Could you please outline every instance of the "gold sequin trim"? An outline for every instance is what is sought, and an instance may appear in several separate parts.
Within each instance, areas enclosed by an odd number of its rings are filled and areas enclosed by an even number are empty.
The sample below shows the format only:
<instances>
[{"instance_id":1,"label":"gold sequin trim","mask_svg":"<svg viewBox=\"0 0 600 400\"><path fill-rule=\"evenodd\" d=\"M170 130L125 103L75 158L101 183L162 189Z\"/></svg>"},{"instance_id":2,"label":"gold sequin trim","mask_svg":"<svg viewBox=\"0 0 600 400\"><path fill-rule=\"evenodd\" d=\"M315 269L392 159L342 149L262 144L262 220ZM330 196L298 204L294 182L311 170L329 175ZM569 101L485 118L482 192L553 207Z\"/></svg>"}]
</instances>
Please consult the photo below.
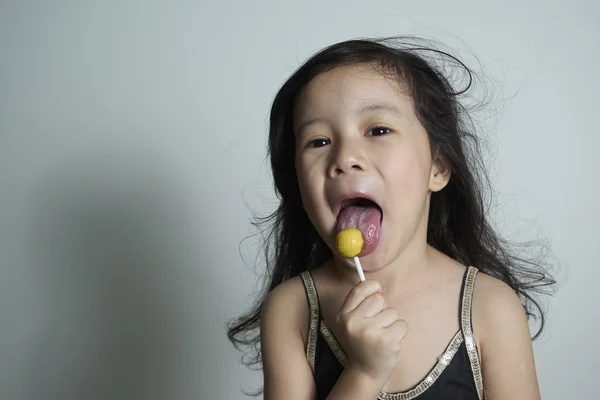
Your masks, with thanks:
<instances>
[{"instance_id":1,"label":"gold sequin trim","mask_svg":"<svg viewBox=\"0 0 600 400\"><path fill-rule=\"evenodd\" d=\"M475 280L478 270L474 267L469 267L467 273L462 301L461 322L466 347L470 362L479 399L483 399L483 382L479 357L473 333L471 320L472 308L472 300Z\"/></svg>"},{"instance_id":2,"label":"gold sequin trim","mask_svg":"<svg viewBox=\"0 0 600 400\"><path fill-rule=\"evenodd\" d=\"M425 392L439 377L445 369L450 363L463 341L462 332L458 331L451 341L433 369L431 371L416 387L406 392L390 393L382 391L377 399L380 400L408 400L413 399Z\"/></svg>"},{"instance_id":3,"label":"gold sequin trim","mask_svg":"<svg viewBox=\"0 0 600 400\"><path fill-rule=\"evenodd\" d=\"M336 357L342 366L345 367L348 359L346 355L340 346L327 325L324 320L321 320L320 331L323 336Z\"/></svg>"},{"instance_id":4,"label":"gold sequin trim","mask_svg":"<svg viewBox=\"0 0 600 400\"><path fill-rule=\"evenodd\" d=\"M309 306L309 327L306 348L306 356L313 374L315 371L315 363L316 345L318 332L319 318L319 306L316 289L312 277L308 271L302 271L301 276L308 296Z\"/></svg>"}]
</instances>

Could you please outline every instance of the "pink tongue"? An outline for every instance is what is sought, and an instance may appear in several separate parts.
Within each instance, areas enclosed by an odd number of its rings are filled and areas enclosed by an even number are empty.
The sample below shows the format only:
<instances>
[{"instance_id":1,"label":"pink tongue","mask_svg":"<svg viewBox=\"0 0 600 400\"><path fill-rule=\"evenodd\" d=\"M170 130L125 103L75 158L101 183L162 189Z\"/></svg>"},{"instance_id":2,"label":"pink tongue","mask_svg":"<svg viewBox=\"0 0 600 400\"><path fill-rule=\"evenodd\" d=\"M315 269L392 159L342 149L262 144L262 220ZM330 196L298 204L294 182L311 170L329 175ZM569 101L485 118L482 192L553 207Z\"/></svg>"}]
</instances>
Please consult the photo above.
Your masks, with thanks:
<instances>
[{"instance_id":1,"label":"pink tongue","mask_svg":"<svg viewBox=\"0 0 600 400\"><path fill-rule=\"evenodd\" d=\"M365 243L359 256L366 256L375 250L379 241L381 233L381 211L378 207L372 206L352 205L344 208L339 216L337 225L338 231L348 228L356 228L360 230L363 236Z\"/></svg>"}]
</instances>

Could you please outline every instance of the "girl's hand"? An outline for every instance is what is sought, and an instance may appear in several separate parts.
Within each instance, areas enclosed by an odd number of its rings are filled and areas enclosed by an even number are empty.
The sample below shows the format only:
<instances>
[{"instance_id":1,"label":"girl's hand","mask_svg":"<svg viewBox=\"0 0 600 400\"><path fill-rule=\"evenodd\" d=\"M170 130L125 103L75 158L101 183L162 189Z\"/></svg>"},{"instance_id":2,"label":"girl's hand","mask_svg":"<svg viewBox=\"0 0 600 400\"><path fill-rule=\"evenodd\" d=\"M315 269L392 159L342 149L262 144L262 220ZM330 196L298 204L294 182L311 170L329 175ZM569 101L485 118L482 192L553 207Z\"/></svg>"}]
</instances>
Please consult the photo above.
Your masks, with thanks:
<instances>
[{"instance_id":1,"label":"girl's hand","mask_svg":"<svg viewBox=\"0 0 600 400\"><path fill-rule=\"evenodd\" d=\"M408 326L406 321L399 319L396 310L386 305L382 292L382 286L378 281L367 280L360 283L350 291L336 317L336 321L342 332L342 336L349 359L347 368L355 370L380 383L382 387L392 375L398 363L401 342L408 332Z\"/></svg>"}]
</instances>

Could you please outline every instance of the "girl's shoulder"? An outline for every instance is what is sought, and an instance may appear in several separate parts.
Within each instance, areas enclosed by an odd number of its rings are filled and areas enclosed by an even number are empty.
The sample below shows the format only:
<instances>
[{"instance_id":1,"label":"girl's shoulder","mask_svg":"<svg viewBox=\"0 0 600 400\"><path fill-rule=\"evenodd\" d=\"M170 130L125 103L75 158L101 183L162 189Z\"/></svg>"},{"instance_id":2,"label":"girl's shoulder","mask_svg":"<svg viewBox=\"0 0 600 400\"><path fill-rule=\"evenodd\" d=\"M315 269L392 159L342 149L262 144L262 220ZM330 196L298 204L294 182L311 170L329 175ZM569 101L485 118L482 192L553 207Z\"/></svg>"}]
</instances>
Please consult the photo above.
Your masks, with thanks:
<instances>
[{"instance_id":1,"label":"girl's shoulder","mask_svg":"<svg viewBox=\"0 0 600 400\"><path fill-rule=\"evenodd\" d=\"M301 332L303 337L308 328L308 317L309 311L305 293L305 289L300 276L296 276L283 282L274 288L267 296L263 304L261 312L261 331L265 329L281 331L292 331Z\"/></svg>"},{"instance_id":2,"label":"girl's shoulder","mask_svg":"<svg viewBox=\"0 0 600 400\"><path fill-rule=\"evenodd\" d=\"M525 393L532 393L537 390L536 376L531 336L526 311L515 291L505 283L500 280L480 272L477 277L473 294L472 321L475 338L478 344L483 370L483 378L485 385L496 393L512 398L516 392Z\"/></svg>"},{"instance_id":3,"label":"girl's shoulder","mask_svg":"<svg viewBox=\"0 0 600 400\"><path fill-rule=\"evenodd\" d=\"M497 320L498 317L507 318L511 316L525 315L525 311L521 302L517 294L509 285L502 281L483 272L479 271L475 282L473 294L473 317L481 320L484 322L489 322L488 320Z\"/></svg>"},{"instance_id":4,"label":"girl's shoulder","mask_svg":"<svg viewBox=\"0 0 600 400\"><path fill-rule=\"evenodd\" d=\"M496 278L482 272L478 272L474 287L472 303L472 317L474 333L476 337L481 344L482 352L490 348L489 344L494 342L494 347L500 343L505 343L509 337L516 342L530 341L530 335L526 311L518 295L508 284Z\"/></svg>"}]
</instances>

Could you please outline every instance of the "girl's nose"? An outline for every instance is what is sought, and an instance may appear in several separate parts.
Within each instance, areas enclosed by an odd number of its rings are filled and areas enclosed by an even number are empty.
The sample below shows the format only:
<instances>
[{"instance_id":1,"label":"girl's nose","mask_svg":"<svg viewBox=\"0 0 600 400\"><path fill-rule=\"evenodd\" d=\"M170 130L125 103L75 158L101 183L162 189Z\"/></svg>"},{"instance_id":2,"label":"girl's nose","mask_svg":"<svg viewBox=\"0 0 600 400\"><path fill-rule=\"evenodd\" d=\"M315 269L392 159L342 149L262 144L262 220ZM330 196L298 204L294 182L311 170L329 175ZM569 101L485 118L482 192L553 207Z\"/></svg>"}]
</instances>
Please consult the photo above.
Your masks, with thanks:
<instances>
[{"instance_id":1,"label":"girl's nose","mask_svg":"<svg viewBox=\"0 0 600 400\"><path fill-rule=\"evenodd\" d=\"M365 172L367 163L364 152L360 144L353 141L347 141L344 143L339 142L334 153L329 170L329 176L333 178L341 175Z\"/></svg>"}]
</instances>

